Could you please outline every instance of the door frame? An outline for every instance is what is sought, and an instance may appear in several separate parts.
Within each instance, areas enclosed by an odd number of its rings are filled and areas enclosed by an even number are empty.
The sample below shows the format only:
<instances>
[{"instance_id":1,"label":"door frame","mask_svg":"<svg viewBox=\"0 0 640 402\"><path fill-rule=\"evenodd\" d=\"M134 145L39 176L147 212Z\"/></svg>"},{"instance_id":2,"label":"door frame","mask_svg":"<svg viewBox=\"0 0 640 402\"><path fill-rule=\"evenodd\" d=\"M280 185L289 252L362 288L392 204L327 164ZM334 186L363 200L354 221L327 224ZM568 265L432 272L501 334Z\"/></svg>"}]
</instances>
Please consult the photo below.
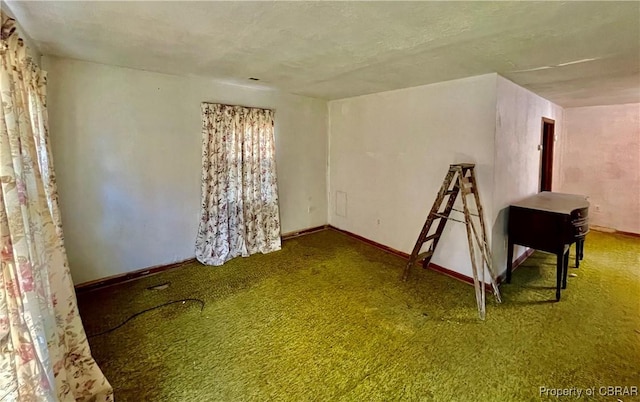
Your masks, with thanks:
<instances>
[{"instance_id":1,"label":"door frame","mask_svg":"<svg viewBox=\"0 0 640 402\"><path fill-rule=\"evenodd\" d=\"M555 120L546 117L542 117L541 128L541 139L540 144L541 150L540 154L539 185L539 191L552 191L553 166L555 138Z\"/></svg>"}]
</instances>

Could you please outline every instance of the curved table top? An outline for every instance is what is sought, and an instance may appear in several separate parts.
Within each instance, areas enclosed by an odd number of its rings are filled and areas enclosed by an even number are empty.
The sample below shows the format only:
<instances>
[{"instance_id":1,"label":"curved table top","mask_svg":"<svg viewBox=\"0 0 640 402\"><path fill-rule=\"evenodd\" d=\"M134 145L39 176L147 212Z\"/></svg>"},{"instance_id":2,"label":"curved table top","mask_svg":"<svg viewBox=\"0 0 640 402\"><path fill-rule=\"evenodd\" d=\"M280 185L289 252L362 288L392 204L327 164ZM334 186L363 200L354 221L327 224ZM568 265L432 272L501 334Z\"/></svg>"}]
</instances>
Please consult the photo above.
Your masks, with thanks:
<instances>
[{"instance_id":1,"label":"curved table top","mask_svg":"<svg viewBox=\"0 0 640 402\"><path fill-rule=\"evenodd\" d=\"M580 195L552 192L544 191L511 204L511 206L516 207L539 210L564 214L571 214L571 212L577 209L588 208L590 204L589 203L586 196Z\"/></svg>"}]
</instances>

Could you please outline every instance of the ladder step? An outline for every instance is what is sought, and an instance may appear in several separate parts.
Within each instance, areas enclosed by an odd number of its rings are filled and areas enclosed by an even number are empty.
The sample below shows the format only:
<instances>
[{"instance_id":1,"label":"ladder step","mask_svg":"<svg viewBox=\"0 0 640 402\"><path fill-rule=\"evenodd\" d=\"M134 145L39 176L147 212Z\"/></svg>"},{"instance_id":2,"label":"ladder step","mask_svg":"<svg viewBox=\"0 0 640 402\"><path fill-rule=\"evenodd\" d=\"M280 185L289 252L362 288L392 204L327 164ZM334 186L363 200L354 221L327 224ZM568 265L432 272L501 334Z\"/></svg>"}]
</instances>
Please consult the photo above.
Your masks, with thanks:
<instances>
[{"instance_id":1,"label":"ladder step","mask_svg":"<svg viewBox=\"0 0 640 402\"><path fill-rule=\"evenodd\" d=\"M478 213L473 211L469 211L469 213L471 216L475 216L479 217L479 215ZM452 208L452 211L455 211L460 213L464 213L464 211L456 208Z\"/></svg>"},{"instance_id":2,"label":"ladder step","mask_svg":"<svg viewBox=\"0 0 640 402\"><path fill-rule=\"evenodd\" d=\"M440 237L440 234L439 233L435 233L435 234L429 236L425 238L424 242L426 242L433 239Z\"/></svg>"},{"instance_id":3,"label":"ladder step","mask_svg":"<svg viewBox=\"0 0 640 402\"><path fill-rule=\"evenodd\" d=\"M462 221L458 219L456 219L442 213L431 213L430 216L433 216L433 219L441 219L450 220L462 223L467 223L464 221Z\"/></svg>"},{"instance_id":4,"label":"ladder step","mask_svg":"<svg viewBox=\"0 0 640 402\"><path fill-rule=\"evenodd\" d=\"M416 261L420 261L432 256L434 251L431 250L418 254Z\"/></svg>"},{"instance_id":5,"label":"ladder step","mask_svg":"<svg viewBox=\"0 0 640 402\"><path fill-rule=\"evenodd\" d=\"M470 169L474 167L476 165L473 163L460 163L456 164L452 164L451 163L450 168L460 167L466 169Z\"/></svg>"}]
</instances>

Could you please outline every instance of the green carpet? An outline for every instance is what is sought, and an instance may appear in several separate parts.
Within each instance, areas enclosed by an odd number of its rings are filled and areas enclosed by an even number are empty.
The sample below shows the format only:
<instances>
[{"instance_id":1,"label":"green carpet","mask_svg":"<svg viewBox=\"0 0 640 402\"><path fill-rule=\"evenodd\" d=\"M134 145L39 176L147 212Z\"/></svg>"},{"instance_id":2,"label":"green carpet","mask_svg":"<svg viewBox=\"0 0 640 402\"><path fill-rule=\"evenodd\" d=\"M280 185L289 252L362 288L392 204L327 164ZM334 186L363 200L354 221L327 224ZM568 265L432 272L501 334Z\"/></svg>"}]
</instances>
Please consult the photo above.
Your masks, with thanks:
<instances>
[{"instance_id":1,"label":"green carpet","mask_svg":"<svg viewBox=\"0 0 640 402\"><path fill-rule=\"evenodd\" d=\"M80 310L88 334L98 333L121 323L132 314L168 301L186 298L200 298L206 302L204 309L196 302L174 304L140 315L115 331L89 339L94 357L113 386L117 401L386 401L390 400L451 401L524 401L559 400L551 395L540 397L540 388L597 388L594 397L581 396L580 400L617 400L599 394L600 386L640 386L640 239L597 232L589 233L580 269L570 268L571 277L559 303L555 302L555 255L536 253L514 272L513 283L501 286L503 304L488 296L487 321L478 321L473 287L440 274L415 267L408 282L399 281L405 261L330 229L283 242L283 251L232 260L220 268L192 264L139 280L79 295ZM165 290L147 290L148 286L171 282ZM635 397L623 396L625 402Z\"/></svg>"}]
</instances>

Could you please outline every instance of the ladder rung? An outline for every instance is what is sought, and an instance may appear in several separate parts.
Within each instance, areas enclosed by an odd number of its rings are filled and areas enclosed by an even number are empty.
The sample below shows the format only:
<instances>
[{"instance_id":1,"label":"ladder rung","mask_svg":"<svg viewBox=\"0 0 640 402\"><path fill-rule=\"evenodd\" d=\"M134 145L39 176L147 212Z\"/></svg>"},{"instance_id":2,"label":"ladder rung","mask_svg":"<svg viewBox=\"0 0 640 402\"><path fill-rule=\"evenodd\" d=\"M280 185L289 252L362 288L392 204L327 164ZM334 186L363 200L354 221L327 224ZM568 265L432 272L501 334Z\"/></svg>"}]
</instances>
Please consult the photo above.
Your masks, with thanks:
<instances>
[{"instance_id":1,"label":"ladder rung","mask_svg":"<svg viewBox=\"0 0 640 402\"><path fill-rule=\"evenodd\" d=\"M461 167L465 169L473 168L476 165L473 163L459 163L455 164L451 164L450 167Z\"/></svg>"},{"instance_id":2,"label":"ladder rung","mask_svg":"<svg viewBox=\"0 0 640 402\"><path fill-rule=\"evenodd\" d=\"M450 165L449 171L454 171L456 172L461 170L464 172L465 172L474 168L474 164L470 164L467 163L463 164L454 164Z\"/></svg>"},{"instance_id":3,"label":"ladder rung","mask_svg":"<svg viewBox=\"0 0 640 402\"><path fill-rule=\"evenodd\" d=\"M431 250L424 252L417 255L416 261L420 261L426 259L427 257L431 257L433 255L433 251Z\"/></svg>"},{"instance_id":4,"label":"ladder rung","mask_svg":"<svg viewBox=\"0 0 640 402\"><path fill-rule=\"evenodd\" d=\"M435 214L430 214L432 215L436 218L445 219L454 221L467 224L465 223L467 222L463 221L438 213L433 213Z\"/></svg>"},{"instance_id":5,"label":"ladder rung","mask_svg":"<svg viewBox=\"0 0 640 402\"><path fill-rule=\"evenodd\" d=\"M452 209L452 210L460 213L464 213L464 211L459 209L453 208ZM474 211L469 211L469 214L473 216L479 216L478 214L473 212Z\"/></svg>"},{"instance_id":6,"label":"ladder rung","mask_svg":"<svg viewBox=\"0 0 640 402\"><path fill-rule=\"evenodd\" d=\"M440 234L439 233L435 233L435 234L429 236L425 238L424 242L426 242L433 239L440 237Z\"/></svg>"}]
</instances>

